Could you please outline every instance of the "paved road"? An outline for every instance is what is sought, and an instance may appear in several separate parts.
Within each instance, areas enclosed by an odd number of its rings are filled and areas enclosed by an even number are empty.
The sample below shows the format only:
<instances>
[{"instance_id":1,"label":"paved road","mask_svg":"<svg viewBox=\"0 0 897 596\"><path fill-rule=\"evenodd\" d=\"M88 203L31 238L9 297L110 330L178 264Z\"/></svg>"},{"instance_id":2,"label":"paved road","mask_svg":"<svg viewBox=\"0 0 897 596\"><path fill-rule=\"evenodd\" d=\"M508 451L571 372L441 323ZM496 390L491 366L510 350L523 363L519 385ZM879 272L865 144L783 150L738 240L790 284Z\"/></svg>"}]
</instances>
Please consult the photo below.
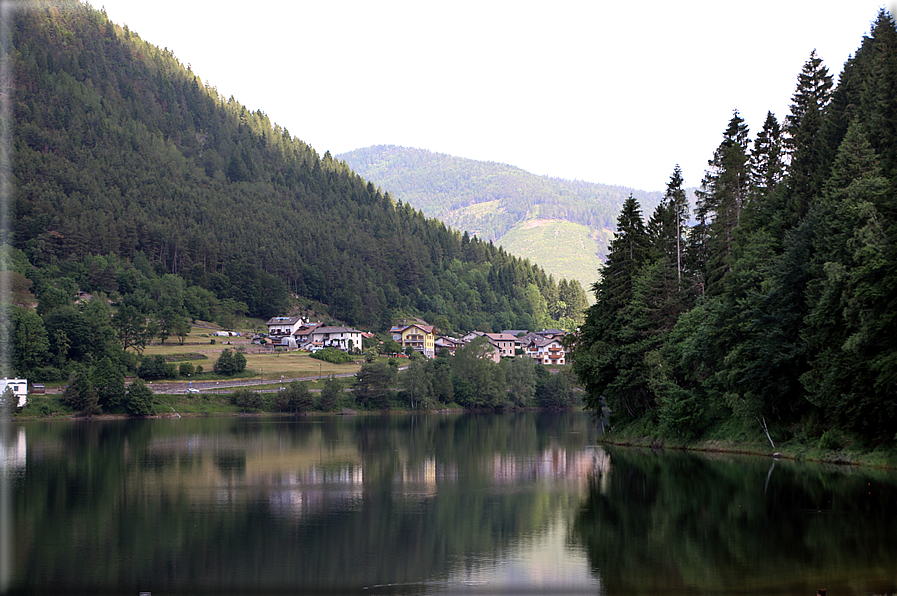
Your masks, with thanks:
<instances>
[{"instance_id":1,"label":"paved road","mask_svg":"<svg viewBox=\"0 0 897 596\"><path fill-rule=\"evenodd\" d=\"M293 381L311 381L328 378L332 376L339 378L355 377L355 373L344 373L342 374L276 379L272 380L246 379L194 382L191 387L198 389L200 393L230 392L234 387L270 385L271 389L258 389L259 392L276 392L283 386ZM174 394L186 394L191 386L191 382L184 381L180 382L163 381L146 383L155 393Z\"/></svg>"}]
</instances>

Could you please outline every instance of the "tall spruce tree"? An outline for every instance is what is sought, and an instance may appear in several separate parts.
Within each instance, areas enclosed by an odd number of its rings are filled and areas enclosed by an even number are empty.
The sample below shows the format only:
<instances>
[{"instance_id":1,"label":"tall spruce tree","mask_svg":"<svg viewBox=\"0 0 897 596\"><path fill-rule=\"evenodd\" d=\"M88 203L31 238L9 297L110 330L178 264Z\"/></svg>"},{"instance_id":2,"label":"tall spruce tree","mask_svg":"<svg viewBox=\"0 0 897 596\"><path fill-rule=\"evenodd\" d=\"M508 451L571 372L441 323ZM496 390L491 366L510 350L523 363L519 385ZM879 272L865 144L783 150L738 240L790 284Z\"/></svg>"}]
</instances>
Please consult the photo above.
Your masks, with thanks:
<instances>
[{"instance_id":1,"label":"tall spruce tree","mask_svg":"<svg viewBox=\"0 0 897 596\"><path fill-rule=\"evenodd\" d=\"M624 203L617 221L617 231L611 244L606 263L602 269L600 280L592 286L597 301L587 309L585 321L571 350L574 370L586 390L585 403L595 412L602 412L605 401L614 412L627 412L634 416L638 410L635 404L642 398L622 390L618 391L610 387L624 371L620 361L621 352L626 342L623 323L624 313L634 294L635 284L641 268L649 258L649 239L638 201L630 195Z\"/></svg>"},{"instance_id":2,"label":"tall spruce tree","mask_svg":"<svg viewBox=\"0 0 897 596\"><path fill-rule=\"evenodd\" d=\"M736 109L723 135L723 140L714 153L697 195L696 212L699 220L706 224L706 252L705 277L710 293L721 291L719 284L725 274L730 271L735 258L736 231L741 224L742 213L750 194L751 173L748 149L750 131Z\"/></svg>"},{"instance_id":3,"label":"tall spruce tree","mask_svg":"<svg viewBox=\"0 0 897 596\"><path fill-rule=\"evenodd\" d=\"M892 309L897 306L897 277L895 273L893 239L888 237L888 218L878 208L893 203L893 187L882 174L878 158L861 124L855 121L850 127L842 143L821 202L811 212L817 228L813 259L814 279L808 287L809 310L803 332L812 368L801 377L808 399L824 412L828 424L852 430L874 439L890 439L897 430L897 340L897 318Z\"/></svg>"},{"instance_id":4,"label":"tall spruce tree","mask_svg":"<svg viewBox=\"0 0 897 596\"><path fill-rule=\"evenodd\" d=\"M820 193L826 176L825 146L820 132L823 122L824 112L832 96L833 79L814 49L799 75L797 88L792 98L791 111L785 120L785 146L790 158L787 203L789 222L792 227L806 214L814 197Z\"/></svg>"},{"instance_id":5,"label":"tall spruce tree","mask_svg":"<svg viewBox=\"0 0 897 596\"><path fill-rule=\"evenodd\" d=\"M751 179L750 184L753 195L759 198L765 197L776 189L782 181L785 173L785 163L782 131L778 121L772 112L768 112L761 131L757 134L750 157L750 171Z\"/></svg>"}]
</instances>

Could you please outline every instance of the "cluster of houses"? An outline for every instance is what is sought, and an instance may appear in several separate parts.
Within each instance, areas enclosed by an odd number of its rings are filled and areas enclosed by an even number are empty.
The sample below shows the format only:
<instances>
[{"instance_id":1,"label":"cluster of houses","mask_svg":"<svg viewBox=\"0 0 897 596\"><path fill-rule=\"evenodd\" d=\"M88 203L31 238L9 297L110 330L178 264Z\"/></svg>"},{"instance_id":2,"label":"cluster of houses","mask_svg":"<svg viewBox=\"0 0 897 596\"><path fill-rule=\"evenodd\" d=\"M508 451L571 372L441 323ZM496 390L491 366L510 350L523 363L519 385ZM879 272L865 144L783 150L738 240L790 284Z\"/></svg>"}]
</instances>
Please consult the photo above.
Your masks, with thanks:
<instances>
[{"instance_id":1,"label":"cluster of houses","mask_svg":"<svg viewBox=\"0 0 897 596\"><path fill-rule=\"evenodd\" d=\"M447 349L452 355L461 347L479 337L485 337L492 349L486 354L496 362L505 357L528 356L543 364L550 365L566 365L566 353L562 341L566 333L561 330L553 329L534 332L526 330L509 330L497 333L472 332L460 338L437 336L433 326L420 322L393 326L389 331L392 339L406 349L410 347L429 358L434 358L440 352ZM362 349L363 338L374 338L373 334L342 326L328 326L318 322L310 322L302 317L273 317L267 323L269 337L274 343L292 348L314 351L327 347L332 347L348 352Z\"/></svg>"},{"instance_id":2,"label":"cluster of houses","mask_svg":"<svg viewBox=\"0 0 897 596\"><path fill-rule=\"evenodd\" d=\"M346 352L361 351L363 337L371 337L371 335L352 328L343 326L329 326L319 322L310 322L302 317L273 317L267 323L269 337L274 343L289 347L314 351L327 347L333 347Z\"/></svg>"}]
</instances>

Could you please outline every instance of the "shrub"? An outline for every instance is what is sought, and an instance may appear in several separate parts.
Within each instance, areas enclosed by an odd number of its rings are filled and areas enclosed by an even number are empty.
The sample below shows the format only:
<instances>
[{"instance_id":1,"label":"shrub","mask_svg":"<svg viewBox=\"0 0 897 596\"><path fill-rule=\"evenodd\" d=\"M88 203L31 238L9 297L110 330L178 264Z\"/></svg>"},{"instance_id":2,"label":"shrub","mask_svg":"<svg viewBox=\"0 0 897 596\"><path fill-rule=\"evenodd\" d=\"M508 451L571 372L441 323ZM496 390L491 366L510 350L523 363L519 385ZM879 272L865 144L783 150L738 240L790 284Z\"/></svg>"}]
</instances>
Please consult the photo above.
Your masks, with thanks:
<instances>
[{"instance_id":1,"label":"shrub","mask_svg":"<svg viewBox=\"0 0 897 596\"><path fill-rule=\"evenodd\" d=\"M239 388L231 396L231 403L236 406L241 408L245 412L249 409L261 409L264 405L264 397L262 394L243 388Z\"/></svg>"},{"instance_id":2,"label":"shrub","mask_svg":"<svg viewBox=\"0 0 897 596\"><path fill-rule=\"evenodd\" d=\"M142 358L137 369L137 376L145 380L150 380L166 378L169 371L164 357L160 355L154 356L146 356Z\"/></svg>"},{"instance_id":3,"label":"shrub","mask_svg":"<svg viewBox=\"0 0 897 596\"><path fill-rule=\"evenodd\" d=\"M845 444L845 437L840 432L832 430L824 431L818 442L818 448L821 450L839 450L843 448Z\"/></svg>"},{"instance_id":4,"label":"shrub","mask_svg":"<svg viewBox=\"0 0 897 596\"><path fill-rule=\"evenodd\" d=\"M192 376L195 372L195 368L193 364L189 362L181 362L178 367L180 376Z\"/></svg>"},{"instance_id":5,"label":"shrub","mask_svg":"<svg viewBox=\"0 0 897 596\"><path fill-rule=\"evenodd\" d=\"M325 381L320 393L320 400L319 405L320 409L326 412L333 411L336 406L337 400L342 391L342 387L338 381L332 376Z\"/></svg>"},{"instance_id":6,"label":"shrub","mask_svg":"<svg viewBox=\"0 0 897 596\"><path fill-rule=\"evenodd\" d=\"M99 414L101 411L99 404L99 397L90 380L86 370L72 375L69 380L69 383L61 397L63 403L70 407L75 411L85 415Z\"/></svg>"},{"instance_id":7,"label":"shrub","mask_svg":"<svg viewBox=\"0 0 897 596\"><path fill-rule=\"evenodd\" d=\"M286 412L289 408L288 390L282 387L279 391L271 395L270 399L270 403L273 410L279 412Z\"/></svg>"},{"instance_id":8,"label":"shrub","mask_svg":"<svg viewBox=\"0 0 897 596\"><path fill-rule=\"evenodd\" d=\"M353 357L349 354L332 347L328 347L311 354L311 357L317 359L336 364L346 363L354 361Z\"/></svg>"},{"instance_id":9,"label":"shrub","mask_svg":"<svg viewBox=\"0 0 897 596\"><path fill-rule=\"evenodd\" d=\"M153 414L155 410L154 405L154 395L152 391L142 380L138 379L131 384L125 397L124 404L127 411L133 416L145 416Z\"/></svg>"},{"instance_id":10,"label":"shrub","mask_svg":"<svg viewBox=\"0 0 897 596\"><path fill-rule=\"evenodd\" d=\"M246 367L246 358L241 352L235 352L230 349L225 349L216 361L214 365L214 371L219 374L230 376L236 374L242 373Z\"/></svg>"}]
</instances>

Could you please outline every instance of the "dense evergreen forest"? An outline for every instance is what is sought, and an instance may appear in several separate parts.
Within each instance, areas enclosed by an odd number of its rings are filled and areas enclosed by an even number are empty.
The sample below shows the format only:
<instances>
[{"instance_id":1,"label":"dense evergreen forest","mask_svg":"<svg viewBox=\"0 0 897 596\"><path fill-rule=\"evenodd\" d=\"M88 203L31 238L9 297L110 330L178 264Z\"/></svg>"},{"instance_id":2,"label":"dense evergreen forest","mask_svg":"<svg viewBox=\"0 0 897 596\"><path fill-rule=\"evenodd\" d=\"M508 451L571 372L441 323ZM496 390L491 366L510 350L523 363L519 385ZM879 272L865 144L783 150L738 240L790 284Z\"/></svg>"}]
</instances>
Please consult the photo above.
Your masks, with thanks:
<instances>
[{"instance_id":1,"label":"dense evergreen forest","mask_svg":"<svg viewBox=\"0 0 897 596\"><path fill-rule=\"evenodd\" d=\"M419 315L448 332L553 326L580 318L585 293L562 280L486 241L456 231L376 188L328 153L322 156L259 111L250 112L232 97L226 100L166 49L161 49L109 21L105 13L77 2L18 3L12 23L15 127L13 133L14 224L6 241L13 249L6 268L27 280L39 300L50 290L101 292L116 302L123 296L144 292L134 308L162 308L146 296L161 278L178 279L179 287L214 299L207 308L265 317L282 313L298 300L349 324L374 329L387 328L396 316ZM193 316L185 305L177 314Z\"/></svg>"},{"instance_id":2,"label":"dense evergreen forest","mask_svg":"<svg viewBox=\"0 0 897 596\"><path fill-rule=\"evenodd\" d=\"M685 226L689 214L678 166L670 178L663 201L646 220L636 199L628 199L621 212L602 279L594 287L596 298L574 350L574 366L595 412L608 407L612 422L664 437L705 438L713 428L750 428L773 443L801 436L836 448L855 441L868 445L893 444L897 436L897 131L897 33L892 15L882 10L855 55L848 60L837 83L814 51L800 72L789 115L781 123L770 113L754 140L736 110L709 162L694 211L695 226Z\"/></svg>"}]
</instances>

